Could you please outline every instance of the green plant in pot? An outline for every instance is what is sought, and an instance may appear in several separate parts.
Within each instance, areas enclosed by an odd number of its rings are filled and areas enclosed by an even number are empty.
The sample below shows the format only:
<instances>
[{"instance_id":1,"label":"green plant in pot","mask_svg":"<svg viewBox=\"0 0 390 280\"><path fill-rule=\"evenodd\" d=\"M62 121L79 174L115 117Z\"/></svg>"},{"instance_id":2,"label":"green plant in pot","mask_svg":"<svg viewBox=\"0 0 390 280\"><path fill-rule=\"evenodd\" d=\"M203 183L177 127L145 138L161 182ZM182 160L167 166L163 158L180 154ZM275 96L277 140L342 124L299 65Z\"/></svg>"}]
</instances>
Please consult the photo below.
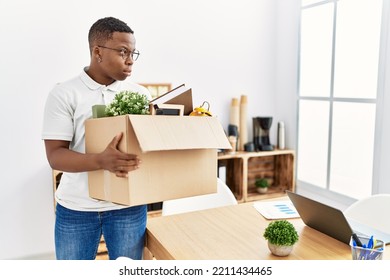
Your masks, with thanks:
<instances>
[{"instance_id":1,"label":"green plant in pot","mask_svg":"<svg viewBox=\"0 0 390 280\"><path fill-rule=\"evenodd\" d=\"M266 193L268 190L269 185L269 181L267 179L263 178L258 178L260 179L256 179L255 184L257 192L262 193Z\"/></svg>"},{"instance_id":2,"label":"green plant in pot","mask_svg":"<svg viewBox=\"0 0 390 280\"><path fill-rule=\"evenodd\" d=\"M268 246L272 254L279 256L286 256L290 254L293 248L293 245L298 241L299 237L297 232L295 228L289 221L285 220L278 220L276 221L272 221L267 227L264 232L263 236L268 242Z\"/></svg>"}]
</instances>

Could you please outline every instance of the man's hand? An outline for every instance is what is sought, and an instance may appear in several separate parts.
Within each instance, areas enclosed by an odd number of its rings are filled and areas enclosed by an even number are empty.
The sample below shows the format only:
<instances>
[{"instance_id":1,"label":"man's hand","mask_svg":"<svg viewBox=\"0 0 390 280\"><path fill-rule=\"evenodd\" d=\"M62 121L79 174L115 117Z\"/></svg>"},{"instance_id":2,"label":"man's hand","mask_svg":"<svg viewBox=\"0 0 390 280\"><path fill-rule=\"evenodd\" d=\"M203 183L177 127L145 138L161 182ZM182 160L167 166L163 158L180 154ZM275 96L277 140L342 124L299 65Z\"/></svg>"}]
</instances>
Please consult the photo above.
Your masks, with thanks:
<instances>
[{"instance_id":1,"label":"man's hand","mask_svg":"<svg viewBox=\"0 0 390 280\"><path fill-rule=\"evenodd\" d=\"M114 137L103 152L98 154L85 154L76 152L69 149L69 141L57 140L45 140L45 145L47 157L50 165L53 169L69 172L83 172L104 169L114 173L119 177L128 177L128 172L135 170L139 168L140 160L136 155L128 154L119 151L118 145L122 138L122 133L121 133Z\"/></svg>"},{"instance_id":2,"label":"man's hand","mask_svg":"<svg viewBox=\"0 0 390 280\"><path fill-rule=\"evenodd\" d=\"M106 148L99 156L102 168L116 174L116 176L125 178L128 177L128 172L138 169L140 164L140 160L137 155L123 153L123 152L119 151L118 146L122 138L123 134L124 133L120 133L113 138Z\"/></svg>"}]
</instances>

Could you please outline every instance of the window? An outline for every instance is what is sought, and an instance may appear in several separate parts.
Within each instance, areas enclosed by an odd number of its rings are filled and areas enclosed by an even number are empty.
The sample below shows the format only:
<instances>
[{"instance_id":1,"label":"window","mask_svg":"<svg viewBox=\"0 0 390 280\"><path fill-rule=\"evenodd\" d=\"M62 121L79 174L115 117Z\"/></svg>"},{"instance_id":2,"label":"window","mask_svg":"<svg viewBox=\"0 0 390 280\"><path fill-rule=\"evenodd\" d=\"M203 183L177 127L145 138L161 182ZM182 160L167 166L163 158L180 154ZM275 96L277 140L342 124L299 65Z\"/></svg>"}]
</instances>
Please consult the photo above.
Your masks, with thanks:
<instances>
[{"instance_id":1,"label":"window","mask_svg":"<svg viewBox=\"0 0 390 280\"><path fill-rule=\"evenodd\" d=\"M314 187L357 199L370 195L372 191L377 94L382 8L382 0L338 0L318 1L302 0L299 77L298 114L298 145L297 178L298 186Z\"/></svg>"}]
</instances>

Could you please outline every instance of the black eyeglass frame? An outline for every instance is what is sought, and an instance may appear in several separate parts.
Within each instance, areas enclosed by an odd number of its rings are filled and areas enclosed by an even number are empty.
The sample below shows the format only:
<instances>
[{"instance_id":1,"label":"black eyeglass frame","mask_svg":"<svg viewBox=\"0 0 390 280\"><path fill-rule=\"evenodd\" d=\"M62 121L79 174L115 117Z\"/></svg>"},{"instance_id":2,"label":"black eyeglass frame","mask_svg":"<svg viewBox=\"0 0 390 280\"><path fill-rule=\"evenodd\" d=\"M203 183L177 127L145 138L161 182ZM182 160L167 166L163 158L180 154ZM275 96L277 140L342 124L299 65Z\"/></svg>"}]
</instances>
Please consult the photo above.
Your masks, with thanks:
<instances>
[{"instance_id":1,"label":"black eyeglass frame","mask_svg":"<svg viewBox=\"0 0 390 280\"><path fill-rule=\"evenodd\" d=\"M107 47L105 46L98 45L98 47L107 49L112 50L119 52L123 60L127 60L130 56L132 60L135 61L137 60L140 54L140 52L139 51L135 49L134 51L130 52L128 49L124 48L119 49ZM129 53L128 55L125 53Z\"/></svg>"}]
</instances>

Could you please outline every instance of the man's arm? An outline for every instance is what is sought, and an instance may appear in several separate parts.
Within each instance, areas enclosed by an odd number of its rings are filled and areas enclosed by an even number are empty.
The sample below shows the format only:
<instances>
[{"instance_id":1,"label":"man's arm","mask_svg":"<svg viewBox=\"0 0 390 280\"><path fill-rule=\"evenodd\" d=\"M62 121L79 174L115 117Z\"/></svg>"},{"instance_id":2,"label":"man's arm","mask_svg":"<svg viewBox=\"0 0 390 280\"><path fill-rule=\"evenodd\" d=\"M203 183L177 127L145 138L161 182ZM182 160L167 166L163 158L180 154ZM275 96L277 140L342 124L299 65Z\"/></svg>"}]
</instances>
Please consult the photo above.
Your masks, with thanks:
<instances>
[{"instance_id":1,"label":"man's arm","mask_svg":"<svg viewBox=\"0 0 390 280\"><path fill-rule=\"evenodd\" d=\"M83 172L101 169L108 170L114 173L119 177L127 177L129 172L139 168L140 160L136 155L128 154L122 152L118 150L118 145L122 137L122 133L114 137L113 139L102 153L94 154L85 154L73 151L69 149L69 141L57 140L45 140L46 155L50 166L54 169L67 172Z\"/></svg>"}]
</instances>

